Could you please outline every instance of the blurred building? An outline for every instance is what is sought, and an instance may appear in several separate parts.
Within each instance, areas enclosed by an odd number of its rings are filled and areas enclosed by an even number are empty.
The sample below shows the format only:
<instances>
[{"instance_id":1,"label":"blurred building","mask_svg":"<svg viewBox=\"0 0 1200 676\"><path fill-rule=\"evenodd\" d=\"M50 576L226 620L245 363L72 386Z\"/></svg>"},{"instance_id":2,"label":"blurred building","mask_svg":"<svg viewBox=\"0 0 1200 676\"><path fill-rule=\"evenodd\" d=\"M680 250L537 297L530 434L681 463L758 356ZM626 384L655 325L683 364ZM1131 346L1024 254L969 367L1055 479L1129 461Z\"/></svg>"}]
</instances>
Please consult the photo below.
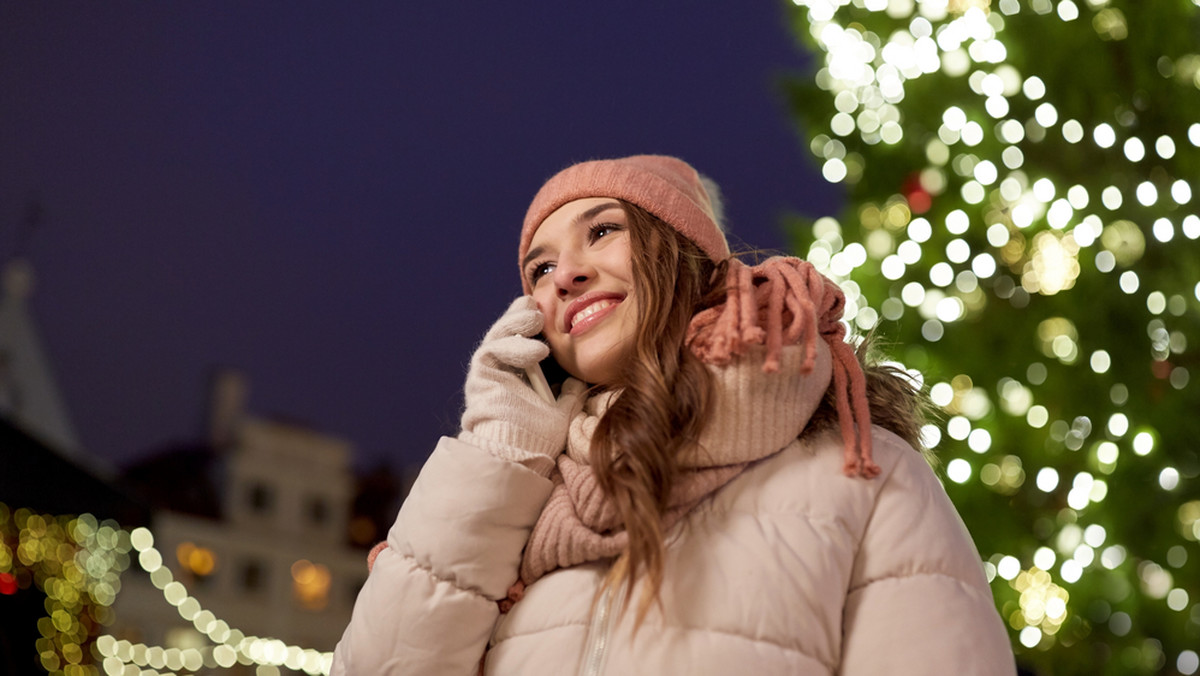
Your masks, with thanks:
<instances>
[{"instance_id":1,"label":"blurred building","mask_svg":"<svg viewBox=\"0 0 1200 676\"><path fill-rule=\"evenodd\" d=\"M68 548L38 553L36 563L17 560L18 540L28 535L16 521L34 513L71 525L76 515L86 515L93 541L97 528L113 533L147 527L162 561L142 557L114 538L107 553L125 562L97 573L111 576L113 601L87 606L96 619L70 645L89 656L98 633L121 640L147 664L146 655L196 648L209 670L217 635L271 638L279 643L322 652L332 650L348 621L355 597L367 575L366 554L370 546L384 538L404 492L403 482L384 466L364 476L354 475L351 444L297 422L246 415L247 383L241 373L225 370L214 376L204 440L161 448L121 474L81 449L26 305L34 283L31 267L18 259L4 265L0 302L0 513L4 547L0 558L0 673L27 673L62 657L71 631L59 631L58 645L47 658L43 625L52 610L40 577L91 545L76 541L69 525L59 535ZM181 608L178 588L163 590L169 576L204 613ZM228 672L255 673L243 654Z\"/></svg>"},{"instance_id":2,"label":"blurred building","mask_svg":"<svg viewBox=\"0 0 1200 676\"><path fill-rule=\"evenodd\" d=\"M125 472L125 484L155 508L150 529L164 565L205 611L247 636L268 637L319 651L331 651L349 620L355 597L367 577L366 548L384 536L385 524L394 516L399 490L398 482L378 473L360 482L352 472L350 444L295 422L248 417L241 411L245 389L239 374L224 371L214 381L209 443L164 448ZM135 567L136 574L128 574L115 607L117 621L109 629L115 638L166 648L200 648L212 642L201 624L173 604L145 571Z\"/></svg>"}]
</instances>

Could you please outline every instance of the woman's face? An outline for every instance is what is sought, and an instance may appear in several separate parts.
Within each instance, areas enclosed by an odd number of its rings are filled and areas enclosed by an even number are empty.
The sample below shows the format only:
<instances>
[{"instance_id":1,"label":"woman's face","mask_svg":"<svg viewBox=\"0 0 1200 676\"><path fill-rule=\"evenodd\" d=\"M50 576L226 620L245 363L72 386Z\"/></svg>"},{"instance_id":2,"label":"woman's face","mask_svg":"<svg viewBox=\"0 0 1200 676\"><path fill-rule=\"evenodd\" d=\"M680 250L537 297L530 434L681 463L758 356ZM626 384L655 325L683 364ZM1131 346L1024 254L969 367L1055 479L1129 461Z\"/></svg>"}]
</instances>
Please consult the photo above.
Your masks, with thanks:
<instances>
[{"instance_id":1,"label":"woman's face","mask_svg":"<svg viewBox=\"0 0 1200 676\"><path fill-rule=\"evenodd\" d=\"M631 263L632 254L626 213L619 202L611 198L584 198L567 203L549 215L535 233L523 263L523 274L545 319L543 334L550 346L555 360L571 375L590 384L612 384L619 370L620 359L626 355L634 340L637 310Z\"/></svg>"}]
</instances>

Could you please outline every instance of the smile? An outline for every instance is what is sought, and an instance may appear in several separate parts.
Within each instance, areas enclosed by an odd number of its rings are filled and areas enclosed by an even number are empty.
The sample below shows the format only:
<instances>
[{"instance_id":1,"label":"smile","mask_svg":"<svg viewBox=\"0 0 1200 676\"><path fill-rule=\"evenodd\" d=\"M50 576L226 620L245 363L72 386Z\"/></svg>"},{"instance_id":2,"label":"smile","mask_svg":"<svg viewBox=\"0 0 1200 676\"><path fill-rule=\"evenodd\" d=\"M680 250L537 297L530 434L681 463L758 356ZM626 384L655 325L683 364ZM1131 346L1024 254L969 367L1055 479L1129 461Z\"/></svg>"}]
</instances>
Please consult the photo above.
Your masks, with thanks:
<instances>
[{"instance_id":1,"label":"smile","mask_svg":"<svg viewBox=\"0 0 1200 676\"><path fill-rule=\"evenodd\" d=\"M572 329L596 314L608 308L616 305L618 303L611 301L600 301L587 307L575 314L572 318Z\"/></svg>"},{"instance_id":2,"label":"smile","mask_svg":"<svg viewBox=\"0 0 1200 676\"><path fill-rule=\"evenodd\" d=\"M620 295L606 293L599 296L592 294L578 299L568 307L565 319L567 331L570 335L577 335L584 332L610 314L624 299Z\"/></svg>"}]
</instances>

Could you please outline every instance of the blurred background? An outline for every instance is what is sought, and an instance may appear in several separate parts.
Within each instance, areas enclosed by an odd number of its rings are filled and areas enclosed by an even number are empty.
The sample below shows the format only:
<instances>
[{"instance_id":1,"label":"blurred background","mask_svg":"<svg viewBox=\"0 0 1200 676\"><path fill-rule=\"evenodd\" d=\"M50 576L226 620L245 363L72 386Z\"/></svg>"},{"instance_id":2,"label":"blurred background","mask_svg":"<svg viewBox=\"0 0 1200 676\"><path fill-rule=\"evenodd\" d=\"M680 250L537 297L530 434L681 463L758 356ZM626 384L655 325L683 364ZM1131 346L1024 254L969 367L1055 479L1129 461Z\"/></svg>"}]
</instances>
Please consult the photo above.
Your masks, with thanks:
<instances>
[{"instance_id":1,"label":"blurred background","mask_svg":"<svg viewBox=\"0 0 1200 676\"><path fill-rule=\"evenodd\" d=\"M117 674L131 668L169 673L323 673L365 572L364 550L382 537L413 475L440 435L456 433L465 365L479 336L519 290L514 250L524 207L545 178L573 161L648 152L680 155L722 185L735 247L802 255L844 285L849 324L882 335L897 360L919 374L942 414L924 433L940 459L937 471L975 538L1022 669L1033 674L1195 673L1200 667L1200 456L1195 341L1200 340L1200 217L1192 194L1200 165L1200 4L1195 0L803 0L725 7L678 3L521 7L363 3L351 9L267 2L233 5L0 2L0 537L0 669L10 673Z\"/></svg>"}]
</instances>

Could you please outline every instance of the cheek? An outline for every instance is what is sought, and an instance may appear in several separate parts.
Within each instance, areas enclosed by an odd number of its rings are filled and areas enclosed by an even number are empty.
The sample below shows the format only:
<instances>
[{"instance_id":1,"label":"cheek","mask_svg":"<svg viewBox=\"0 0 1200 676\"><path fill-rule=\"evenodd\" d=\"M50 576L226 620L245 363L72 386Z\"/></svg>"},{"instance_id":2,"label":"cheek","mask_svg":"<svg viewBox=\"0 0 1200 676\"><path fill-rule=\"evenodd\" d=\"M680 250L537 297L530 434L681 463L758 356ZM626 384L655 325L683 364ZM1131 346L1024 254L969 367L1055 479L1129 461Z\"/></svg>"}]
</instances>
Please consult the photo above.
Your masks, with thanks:
<instances>
[{"instance_id":1,"label":"cheek","mask_svg":"<svg viewBox=\"0 0 1200 676\"><path fill-rule=\"evenodd\" d=\"M545 323L543 330L544 334L553 333L555 319L554 314L554 303L553 292L542 289L534 289L531 294L539 310L543 315Z\"/></svg>"}]
</instances>

